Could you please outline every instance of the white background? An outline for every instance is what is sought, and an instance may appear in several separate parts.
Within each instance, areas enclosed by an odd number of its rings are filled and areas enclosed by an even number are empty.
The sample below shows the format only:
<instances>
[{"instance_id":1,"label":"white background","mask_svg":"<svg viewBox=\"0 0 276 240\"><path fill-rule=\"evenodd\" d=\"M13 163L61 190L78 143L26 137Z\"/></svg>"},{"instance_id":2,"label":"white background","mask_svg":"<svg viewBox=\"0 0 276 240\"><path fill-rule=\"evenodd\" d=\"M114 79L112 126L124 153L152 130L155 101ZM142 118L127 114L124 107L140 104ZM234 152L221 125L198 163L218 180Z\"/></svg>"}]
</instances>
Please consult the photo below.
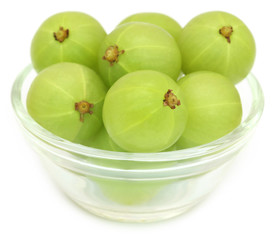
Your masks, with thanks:
<instances>
[{"instance_id":1,"label":"white background","mask_svg":"<svg viewBox=\"0 0 276 240\"><path fill-rule=\"evenodd\" d=\"M26 0L22 1L4 0L0 2L0 106L0 134L1 138L0 181L0 239L37 239L41 240L46 239L121 239L211 239L215 240L240 239L276 239L276 153L276 135L276 73L276 8L273 0L252 1L242 0L175 1L171 0L163 1L138 0L134 1L107 0L89 1L64 1L60 0L34 1ZM255 134L242 158L234 163L229 173L208 199L184 215L163 222L147 224L127 224L108 221L89 214L75 205L57 189L44 170L37 158L25 141L19 130L10 102L10 92L12 83L17 75L30 61L30 42L39 25L48 17L54 13L69 10L76 10L85 12L96 18L109 33L123 18L133 13L145 11L161 12L173 17L183 26L193 17L202 12L213 10L221 10L230 12L242 19L251 30L255 38L257 46L257 55L255 64L252 70L259 80L263 88L266 102L263 116Z\"/></svg>"}]
</instances>

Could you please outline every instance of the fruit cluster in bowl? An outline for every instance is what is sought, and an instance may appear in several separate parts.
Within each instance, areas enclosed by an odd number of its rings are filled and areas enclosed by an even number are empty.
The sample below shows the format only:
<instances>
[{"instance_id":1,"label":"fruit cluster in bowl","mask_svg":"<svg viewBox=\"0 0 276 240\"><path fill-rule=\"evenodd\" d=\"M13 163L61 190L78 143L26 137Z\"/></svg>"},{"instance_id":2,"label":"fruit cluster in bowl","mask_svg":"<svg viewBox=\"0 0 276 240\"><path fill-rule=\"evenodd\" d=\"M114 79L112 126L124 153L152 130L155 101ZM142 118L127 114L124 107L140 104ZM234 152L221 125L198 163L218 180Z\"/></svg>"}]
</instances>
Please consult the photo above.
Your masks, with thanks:
<instances>
[{"instance_id":1,"label":"fruit cluster in bowl","mask_svg":"<svg viewBox=\"0 0 276 240\"><path fill-rule=\"evenodd\" d=\"M40 26L33 39L31 46L31 57L33 66L38 73L29 90L27 98L27 109L32 118L43 127L56 135L72 142L100 149L124 152L156 152L177 150L201 145L215 140L231 132L240 124L242 117L242 106L239 94L235 86L248 75L253 65L256 51L254 39L250 31L242 21L229 13L216 11L200 14L194 18L183 28L173 19L161 13L139 13L126 18L108 35L100 24L91 16L78 12L64 12L51 16Z\"/></svg>"}]
</instances>

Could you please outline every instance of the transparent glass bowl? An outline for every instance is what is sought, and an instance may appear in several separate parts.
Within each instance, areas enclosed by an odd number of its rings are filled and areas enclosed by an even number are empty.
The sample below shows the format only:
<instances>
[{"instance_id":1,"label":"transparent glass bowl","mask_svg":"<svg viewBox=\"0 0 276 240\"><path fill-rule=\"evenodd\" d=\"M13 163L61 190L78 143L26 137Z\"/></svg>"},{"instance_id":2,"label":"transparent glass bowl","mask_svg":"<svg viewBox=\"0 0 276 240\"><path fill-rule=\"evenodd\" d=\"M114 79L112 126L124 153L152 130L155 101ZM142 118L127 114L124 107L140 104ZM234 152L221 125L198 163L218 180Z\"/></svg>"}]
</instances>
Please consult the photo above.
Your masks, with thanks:
<instances>
[{"instance_id":1,"label":"transparent glass bowl","mask_svg":"<svg viewBox=\"0 0 276 240\"><path fill-rule=\"evenodd\" d=\"M55 181L59 186L73 201L93 214L118 221L135 222L148 222L166 219L181 214L205 198L222 178L230 163L238 154L248 141L254 131L263 111L264 101L262 90L256 78L251 74L237 86L241 96L244 111L242 123L233 131L227 135L215 141L201 146L183 150L157 153L130 153L106 151L87 147L67 141L54 135L43 128L34 121L27 112L25 103L28 89L36 74L30 64L22 72L15 81L12 90L11 98L13 107L20 125L31 146L38 154Z\"/></svg>"}]
</instances>

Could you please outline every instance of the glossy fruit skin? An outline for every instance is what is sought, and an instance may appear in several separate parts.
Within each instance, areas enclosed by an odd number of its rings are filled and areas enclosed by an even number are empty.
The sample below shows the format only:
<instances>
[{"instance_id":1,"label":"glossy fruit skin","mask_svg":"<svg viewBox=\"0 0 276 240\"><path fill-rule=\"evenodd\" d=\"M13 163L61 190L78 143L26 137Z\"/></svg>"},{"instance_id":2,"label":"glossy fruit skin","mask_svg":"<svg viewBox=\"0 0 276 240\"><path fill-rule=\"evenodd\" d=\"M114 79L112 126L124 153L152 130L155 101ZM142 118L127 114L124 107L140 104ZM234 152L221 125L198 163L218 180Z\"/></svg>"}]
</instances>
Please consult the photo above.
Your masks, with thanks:
<instances>
[{"instance_id":1,"label":"glossy fruit skin","mask_svg":"<svg viewBox=\"0 0 276 240\"><path fill-rule=\"evenodd\" d=\"M177 146L175 145L177 144L174 144L168 148L162 151L164 152L168 152L178 150Z\"/></svg>"},{"instance_id":2,"label":"glossy fruit skin","mask_svg":"<svg viewBox=\"0 0 276 240\"><path fill-rule=\"evenodd\" d=\"M103 112L103 118L104 124L109 135L116 144L127 151L134 152L158 152L164 150L174 144L180 136L184 130L187 119L187 112L181 91L178 85L171 78L164 74L156 71L148 70L142 70L135 72L129 73L118 80L109 90L104 101ZM164 96L168 89L172 89L174 93L180 101L181 105L172 110L169 106L164 106Z\"/></svg>"},{"instance_id":3,"label":"glossy fruit skin","mask_svg":"<svg viewBox=\"0 0 276 240\"><path fill-rule=\"evenodd\" d=\"M81 143L94 136L99 130L103 126L102 121L102 108L103 102L107 89L98 75L91 69L82 65L74 63L58 63L47 68L40 72L34 80L28 92L27 99L27 109L32 118L43 127L54 134L67 140L77 143ZM80 112L75 109L75 104L81 101L86 101L95 105L90 109L94 112L91 114L85 113L83 116L83 122L81 121Z\"/></svg>"},{"instance_id":4,"label":"glossy fruit skin","mask_svg":"<svg viewBox=\"0 0 276 240\"><path fill-rule=\"evenodd\" d=\"M180 73L181 69L181 56L179 48L175 40L168 32L157 26L147 23L136 22L134 23L127 23L119 26L106 37L99 50L98 61L99 71L101 76L109 87L121 77L127 73L139 70L154 70L162 72L168 75L172 78L176 80ZM111 46L118 46L118 51L125 51L119 55L117 61L112 63L102 58L106 55L106 50Z\"/></svg>"},{"instance_id":5,"label":"glossy fruit skin","mask_svg":"<svg viewBox=\"0 0 276 240\"><path fill-rule=\"evenodd\" d=\"M236 128L240 124L242 117L242 106L239 94L233 83L225 77L217 73L205 71L199 71L187 75L178 81L183 93L189 116L186 128L184 132L177 142L176 144L178 149L188 148L198 146L215 140L227 134Z\"/></svg>"},{"instance_id":6,"label":"glossy fruit skin","mask_svg":"<svg viewBox=\"0 0 276 240\"><path fill-rule=\"evenodd\" d=\"M151 12L143 12L145 13L140 13L134 14L126 18L122 21L121 21L119 25L120 25L131 22L142 22L154 24L164 29L168 32L176 39L177 39L182 29L182 28L179 23L170 17L164 14Z\"/></svg>"},{"instance_id":7,"label":"glossy fruit skin","mask_svg":"<svg viewBox=\"0 0 276 240\"><path fill-rule=\"evenodd\" d=\"M98 21L92 17L84 13L78 12L62 12L52 16L45 20L34 35L31 45L31 55L32 63L36 71L39 72L43 69L53 64L61 62L73 62L85 65L93 70L97 70L97 52L100 45L106 35L105 31ZM69 33L68 37L62 43L55 39L54 34L58 31L61 26L65 29L69 29Z\"/></svg>"},{"instance_id":8,"label":"glossy fruit skin","mask_svg":"<svg viewBox=\"0 0 276 240\"><path fill-rule=\"evenodd\" d=\"M254 63L256 52L255 41L250 31L242 21L236 17L226 12L215 11L201 14L192 19L183 29L180 35L178 42L181 50L182 58L182 69L185 74L202 70L213 71L224 75L235 83L237 83L246 77L250 71ZM220 33L220 29L225 26L231 26L233 31L230 37L230 42Z\"/></svg>"},{"instance_id":9,"label":"glossy fruit skin","mask_svg":"<svg viewBox=\"0 0 276 240\"><path fill-rule=\"evenodd\" d=\"M88 141L84 143L84 145L95 148L103 150L114 151L121 152L125 152L125 150L121 148L111 139L106 130L104 126L100 129L100 131L92 138L94 139L89 139Z\"/></svg>"}]
</instances>

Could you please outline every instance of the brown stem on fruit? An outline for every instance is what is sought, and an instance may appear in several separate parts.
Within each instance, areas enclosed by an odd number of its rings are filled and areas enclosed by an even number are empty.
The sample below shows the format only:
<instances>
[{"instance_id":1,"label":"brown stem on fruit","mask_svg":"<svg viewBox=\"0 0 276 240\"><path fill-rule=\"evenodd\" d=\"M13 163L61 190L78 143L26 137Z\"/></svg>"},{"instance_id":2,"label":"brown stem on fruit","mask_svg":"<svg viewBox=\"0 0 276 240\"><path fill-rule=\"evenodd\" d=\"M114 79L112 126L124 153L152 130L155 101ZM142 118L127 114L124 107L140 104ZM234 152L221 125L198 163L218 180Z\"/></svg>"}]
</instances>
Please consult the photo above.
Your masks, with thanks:
<instances>
[{"instance_id":1,"label":"brown stem on fruit","mask_svg":"<svg viewBox=\"0 0 276 240\"><path fill-rule=\"evenodd\" d=\"M231 36L233 32L233 28L230 26L226 26L222 27L219 31L220 34L226 38L228 43L232 42L230 40L230 36Z\"/></svg>"},{"instance_id":2,"label":"brown stem on fruit","mask_svg":"<svg viewBox=\"0 0 276 240\"><path fill-rule=\"evenodd\" d=\"M89 113L90 115L94 112L89 109L94 107L94 105L89 103L86 101L81 101L77 103L75 103L75 110L79 112L80 114L80 121L83 122L84 122L84 114Z\"/></svg>"},{"instance_id":3,"label":"brown stem on fruit","mask_svg":"<svg viewBox=\"0 0 276 240\"><path fill-rule=\"evenodd\" d=\"M172 109L173 109L177 108L175 107L181 105L180 100L177 99L176 95L171 92L174 91L170 89L165 93L164 97L165 99L163 100L163 104L164 106L168 106Z\"/></svg>"},{"instance_id":4,"label":"brown stem on fruit","mask_svg":"<svg viewBox=\"0 0 276 240\"><path fill-rule=\"evenodd\" d=\"M119 47L115 44L114 46L111 46L106 49L105 54L102 58L103 60L107 60L110 64L110 66L113 66L114 63L119 61L118 57L126 51L124 50L119 51Z\"/></svg>"},{"instance_id":5,"label":"brown stem on fruit","mask_svg":"<svg viewBox=\"0 0 276 240\"><path fill-rule=\"evenodd\" d=\"M53 33L55 40L59 41L61 43L67 38L69 37L69 29L65 29L62 27L60 27L58 31Z\"/></svg>"}]
</instances>

